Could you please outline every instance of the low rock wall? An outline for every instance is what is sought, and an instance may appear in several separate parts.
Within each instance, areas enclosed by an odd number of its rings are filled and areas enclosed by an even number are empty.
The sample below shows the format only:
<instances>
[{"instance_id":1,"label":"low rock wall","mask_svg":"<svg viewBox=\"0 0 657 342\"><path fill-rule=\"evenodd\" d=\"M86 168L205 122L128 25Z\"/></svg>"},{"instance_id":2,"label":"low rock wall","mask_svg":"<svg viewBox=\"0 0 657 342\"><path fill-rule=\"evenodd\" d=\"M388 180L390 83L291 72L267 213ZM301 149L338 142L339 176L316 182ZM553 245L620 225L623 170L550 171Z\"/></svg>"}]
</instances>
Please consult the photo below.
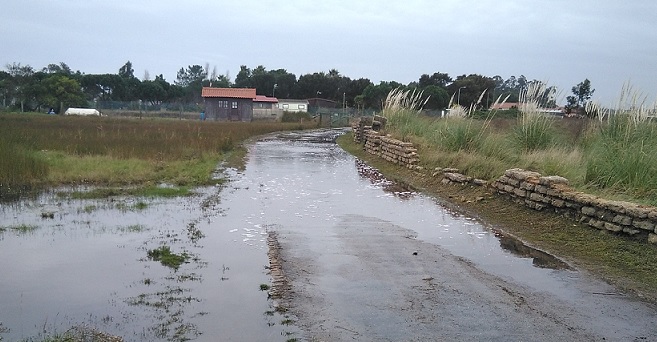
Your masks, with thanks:
<instances>
[{"instance_id":1,"label":"low rock wall","mask_svg":"<svg viewBox=\"0 0 657 342\"><path fill-rule=\"evenodd\" d=\"M412 143L397 140L373 130L369 130L364 133L365 140L364 149L369 153L380 157L390 162L413 169L418 168L419 159L416 148L414 148Z\"/></svg>"},{"instance_id":2,"label":"low rock wall","mask_svg":"<svg viewBox=\"0 0 657 342\"><path fill-rule=\"evenodd\" d=\"M499 193L513 198L516 202L537 210L551 210L595 228L642 238L652 243L657 243L657 208L629 202L608 200L592 195L576 191L569 187L567 179L557 176L543 176L539 173L518 169L511 169L506 171L504 175L490 185Z\"/></svg>"},{"instance_id":3,"label":"low rock wall","mask_svg":"<svg viewBox=\"0 0 657 342\"><path fill-rule=\"evenodd\" d=\"M626 235L646 240L653 244L657 244L657 208L629 202L609 200L574 190L570 187L567 179L559 176L543 176L539 173L520 169L509 169L498 179L491 183L460 174L457 169L449 168L445 169L436 169L432 176L443 176L442 184L471 184L490 187L500 194L511 197L518 203L536 210L550 210L598 229ZM412 144L391 138L376 131L360 122L353 125L355 141L364 144L365 151L389 161L412 169L421 170L417 151Z\"/></svg>"}]
</instances>

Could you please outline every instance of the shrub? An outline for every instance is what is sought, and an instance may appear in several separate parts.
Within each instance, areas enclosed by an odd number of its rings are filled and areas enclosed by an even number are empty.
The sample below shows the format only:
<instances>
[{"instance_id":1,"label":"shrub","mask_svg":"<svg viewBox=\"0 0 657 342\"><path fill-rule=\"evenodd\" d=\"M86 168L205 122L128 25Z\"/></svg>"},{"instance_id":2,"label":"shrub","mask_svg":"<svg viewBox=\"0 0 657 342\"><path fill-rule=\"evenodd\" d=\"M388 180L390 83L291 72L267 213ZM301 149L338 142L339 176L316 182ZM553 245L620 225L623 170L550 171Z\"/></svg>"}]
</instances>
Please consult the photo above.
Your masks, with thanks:
<instances>
[{"instance_id":1,"label":"shrub","mask_svg":"<svg viewBox=\"0 0 657 342\"><path fill-rule=\"evenodd\" d=\"M305 112L291 112L285 111L282 116L281 121L284 122L299 122L303 120L308 121L312 120L312 118L309 113Z\"/></svg>"}]
</instances>

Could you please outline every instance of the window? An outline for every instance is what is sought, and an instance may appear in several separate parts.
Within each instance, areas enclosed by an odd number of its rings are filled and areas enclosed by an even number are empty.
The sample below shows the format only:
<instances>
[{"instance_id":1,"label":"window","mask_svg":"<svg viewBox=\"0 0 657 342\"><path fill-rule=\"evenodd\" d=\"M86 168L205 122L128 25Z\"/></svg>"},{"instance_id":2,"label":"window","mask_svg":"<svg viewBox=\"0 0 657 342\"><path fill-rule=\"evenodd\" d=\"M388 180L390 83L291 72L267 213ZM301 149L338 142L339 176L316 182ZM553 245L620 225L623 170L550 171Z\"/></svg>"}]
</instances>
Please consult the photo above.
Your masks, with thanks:
<instances>
[{"instance_id":1,"label":"window","mask_svg":"<svg viewBox=\"0 0 657 342\"><path fill-rule=\"evenodd\" d=\"M289 107L289 105L287 104L283 104L283 109L288 109Z\"/></svg>"},{"instance_id":2,"label":"window","mask_svg":"<svg viewBox=\"0 0 657 342\"><path fill-rule=\"evenodd\" d=\"M231 108L233 109L237 109L238 107L238 102L236 101L232 101Z\"/></svg>"},{"instance_id":3,"label":"window","mask_svg":"<svg viewBox=\"0 0 657 342\"><path fill-rule=\"evenodd\" d=\"M298 107L300 109L306 109L306 105L304 104L299 104Z\"/></svg>"}]
</instances>

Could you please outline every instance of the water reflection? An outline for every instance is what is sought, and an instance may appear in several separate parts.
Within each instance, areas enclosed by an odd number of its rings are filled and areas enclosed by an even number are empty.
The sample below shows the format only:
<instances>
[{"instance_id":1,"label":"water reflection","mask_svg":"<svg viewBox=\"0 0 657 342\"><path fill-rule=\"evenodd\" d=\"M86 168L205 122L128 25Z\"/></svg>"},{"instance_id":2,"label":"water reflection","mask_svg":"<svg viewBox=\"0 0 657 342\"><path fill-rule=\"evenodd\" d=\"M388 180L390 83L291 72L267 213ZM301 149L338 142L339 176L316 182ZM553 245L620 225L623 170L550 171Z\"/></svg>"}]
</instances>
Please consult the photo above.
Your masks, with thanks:
<instances>
[{"instance_id":1,"label":"water reflection","mask_svg":"<svg viewBox=\"0 0 657 342\"><path fill-rule=\"evenodd\" d=\"M416 194L409 185L388 180L380 171L370 166L360 159L356 158L355 161L356 168L358 173L361 178L369 180L373 186L380 187L384 191L393 195L398 198L405 200L412 198Z\"/></svg>"},{"instance_id":2,"label":"water reflection","mask_svg":"<svg viewBox=\"0 0 657 342\"><path fill-rule=\"evenodd\" d=\"M510 236L496 230L495 235L499 240L502 248L514 254L523 258L531 258L533 265L540 268L557 269L565 269L570 270L571 268L568 264L549 254L526 245L521 241L514 237Z\"/></svg>"}]
</instances>

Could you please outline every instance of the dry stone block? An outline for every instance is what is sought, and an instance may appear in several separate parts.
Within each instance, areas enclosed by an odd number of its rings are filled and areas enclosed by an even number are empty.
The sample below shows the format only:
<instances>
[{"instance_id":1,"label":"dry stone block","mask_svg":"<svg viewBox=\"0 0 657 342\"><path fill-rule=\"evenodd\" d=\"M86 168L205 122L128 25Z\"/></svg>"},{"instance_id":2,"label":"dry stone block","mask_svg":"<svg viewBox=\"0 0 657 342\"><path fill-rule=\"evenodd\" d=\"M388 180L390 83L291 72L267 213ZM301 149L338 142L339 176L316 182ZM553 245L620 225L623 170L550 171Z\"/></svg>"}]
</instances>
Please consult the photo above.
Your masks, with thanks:
<instances>
[{"instance_id":1,"label":"dry stone block","mask_svg":"<svg viewBox=\"0 0 657 342\"><path fill-rule=\"evenodd\" d=\"M522 197L526 197L527 193L527 192L528 191L517 188L515 188L513 192L516 196Z\"/></svg>"},{"instance_id":2,"label":"dry stone block","mask_svg":"<svg viewBox=\"0 0 657 342\"><path fill-rule=\"evenodd\" d=\"M547 186L551 186L554 184L567 184L569 183L568 179L565 178L560 176L545 176L539 178L539 184Z\"/></svg>"},{"instance_id":3,"label":"dry stone block","mask_svg":"<svg viewBox=\"0 0 657 342\"><path fill-rule=\"evenodd\" d=\"M535 187L535 191L542 194L547 194L548 188L546 186L542 185L536 185Z\"/></svg>"},{"instance_id":4,"label":"dry stone block","mask_svg":"<svg viewBox=\"0 0 657 342\"><path fill-rule=\"evenodd\" d=\"M648 237L648 242L653 244L657 244L657 235L655 234L650 233Z\"/></svg>"},{"instance_id":5,"label":"dry stone block","mask_svg":"<svg viewBox=\"0 0 657 342\"><path fill-rule=\"evenodd\" d=\"M541 203L529 200L525 200L524 202L526 206L532 209L538 210L539 211L545 208L545 205Z\"/></svg>"},{"instance_id":6,"label":"dry stone block","mask_svg":"<svg viewBox=\"0 0 657 342\"><path fill-rule=\"evenodd\" d=\"M620 226L612 223L606 222L604 222L604 228L607 230L615 232L619 232L623 230L624 229Z\"/></svg>"},{"instance_id":7,"label":"dry stone block","mask_svg":"<svg viewBox=\"0 0 657 342\"><path fill-rule=\"evenodd\" d=\"M645 230L652 231L655 229L655 225L653 222L646 220L633 220L632 226L633 226L637 228Z\"/></svg>"},{"instance_id":8,"label":"dry stone block","mask_svg":"<svg viewBox=\"0 0 657 342\"><path fill-rule=\"evenodd\" d=\"M616 215L612 220L613 223L615 223L623 225L628 226L632 224L632 218L628 216L624 215Z\"/></svg>"},{"instance_id":9,"label":"dry stone block","mask_svg":"<svg viewBox=\"0 0 657 342\"><path fill-rule=\"evenodd\" d=\"M554 199L551 201L551 205L558 208L563 208L565 205L565 201L564 201L560 199Z\"/></svg>"},{"instance_id":10,"label":"dry stone block","mask_svg":"<svg viewBox=\"0 0 657 342\"><path fill-rule=\"evenodd\" d=\"M596 212L596 210L594 207L590 207L586 206L581 208L581 213L584 215L591 216L595 216Z\"/></svg>"},{"instance_id":11,"label":"dry stone block","mask_svg":"<svg viewBox=\"0 0 657 342\"><path fill-rule=\"evenodd\" d=\"M657 221L657 210L654 209L652 210L648 213L648 218L654 221Z\"/></svg>"},{"instance_id":12,"label":"dry stone block","mask_svg":"<svg viewBox=\"0 0 657 342\"><path fill-rule=\"evenodd\" d=\"M605 229L605 222L601 220L591 219L588 223L589 225L598 229Z\"/></svg>"},{"instance_id":13,"label":"dry stone block","mask_svg":"<svg viewBox=\"0 0 657 342\"><path fill-rule=\"evenodd\" d=\"M510 169L505 171L505 175L508 177L518 180L537 179L541 177L540 173L524 170L525 169L513 168L515 169Z\"/></svg>"},{"instance_id":14,"label":"dry stone block","mask_svg":"<svg viewBox=\"0 0 657 342\"><path fill-rule=\"evenodd\" d=\"M648 215L651 211L650 209L634 204L630 205L625 208L625 212L630 216L640 219L644 219L648 217Z\"/></svg>"},{"instance_id":15,"label":"dry stone block","mask_svg":"<svg viewBox=\"0 0 657 342\"><path fill-rule=\"evenodd\" d=\"M641 231L639 230L633 229L630 227L623 227L622 232L632 236L633 235L635 235L641 233Z\"/></svg>"},{"instance_id":16,"label":"dry stone block","mask_svg":"<svg viewBox=\"0 0 657 342\"><path fill-rule=\"evenodd\" d=\"M520 188L525 190L532 191L535 189L535 184L528 182L524 181L520 183Z\"/></svg>"}]
</instances>

